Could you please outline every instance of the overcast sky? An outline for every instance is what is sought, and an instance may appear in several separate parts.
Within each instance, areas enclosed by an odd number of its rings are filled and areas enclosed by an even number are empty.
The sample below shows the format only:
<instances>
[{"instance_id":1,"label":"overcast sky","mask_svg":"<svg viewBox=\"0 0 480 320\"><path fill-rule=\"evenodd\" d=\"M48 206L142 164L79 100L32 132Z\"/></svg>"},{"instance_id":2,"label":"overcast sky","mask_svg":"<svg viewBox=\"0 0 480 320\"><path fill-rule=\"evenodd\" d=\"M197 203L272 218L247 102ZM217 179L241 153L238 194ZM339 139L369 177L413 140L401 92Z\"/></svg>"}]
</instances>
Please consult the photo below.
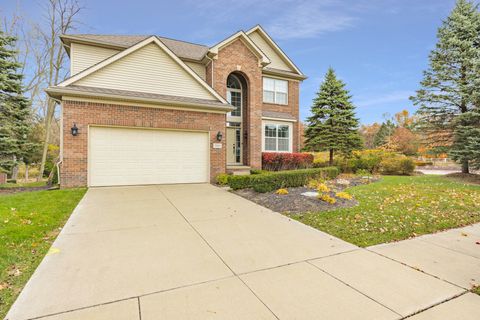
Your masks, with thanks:
<instances>
[{"instance_id":1,"label":"overcast sky","mask_svg":"<svg viewBox=\"0 0 480 320\"><path fill-rule=\"evenodd\" d=\"M415 110L408 98L417 88L422 72L426 68L428 53L435 46L437 29L453 7L454 0L274 0L267 1L253 0L177 0L173 1L145 0L128 1L116 0L82 0L86 8L80 17L83 24L79 26L77 33L134 34L154 34L201 44L212 45L241 29L246 30L260 23L274 39L309 78L301 85L300 107L302 119L308 116L312 100L328 67L332 66L351 92L361 123L381 122L384 113L393 114L403 109ZM42 19L40 7L42 0L1 0L0 14L9 15L14 10L18 10L29 19L37 21Z\"/></svg>"}]
</instances>

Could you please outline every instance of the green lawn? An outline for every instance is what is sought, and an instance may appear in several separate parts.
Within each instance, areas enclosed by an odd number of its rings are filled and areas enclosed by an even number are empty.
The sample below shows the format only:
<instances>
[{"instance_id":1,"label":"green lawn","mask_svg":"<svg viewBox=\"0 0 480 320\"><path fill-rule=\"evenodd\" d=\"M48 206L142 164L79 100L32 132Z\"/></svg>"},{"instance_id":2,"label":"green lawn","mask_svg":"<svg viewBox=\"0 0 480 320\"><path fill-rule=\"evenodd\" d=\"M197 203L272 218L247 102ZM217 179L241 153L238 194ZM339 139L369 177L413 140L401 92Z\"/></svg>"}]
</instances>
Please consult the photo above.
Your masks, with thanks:
<instances>
[{"instance_id":1,"label":"green lawn","mask_svg":"<svg viewBox=\"0 0 480 320\"><path fill-rule=\"evenodd\" d=\"M75 207L85 193L86 189L69 189L65 190L25 192L14 194L0 195L0 320L3 318L18 294L48 250L51 244Z\"/></svg>"},{"instance_id":2,"label":"green lawn","mask_svg":"<svg viewBox=\"0 0 480 320\"><path fill-rule=\"evenodd\" d=\"M355 244L363 247L407 238L418 235L436 232L440 230L458 227L480 221L480 186L467 184L444 177L438 176L424 175L411 177L397 176L385 176L379 182L347 189L359 202L359 206L326 212L311 212L299 215L291 214L289 216L311 226Z\"/></svg>"},{"instance_id":3,"label":"green lawn","mask_svg":"<svg viewBox=\"0 0 480 320\"><path fill-rule=\"evenodd\" d=\"M37 181L35 182L31 182L23 183L25 182L12 183L0 184L0 189L16 188L21 187L27 188L30 187L39 187L44 186L46 185L46 181Z\"/></svg>"}]
</instances>

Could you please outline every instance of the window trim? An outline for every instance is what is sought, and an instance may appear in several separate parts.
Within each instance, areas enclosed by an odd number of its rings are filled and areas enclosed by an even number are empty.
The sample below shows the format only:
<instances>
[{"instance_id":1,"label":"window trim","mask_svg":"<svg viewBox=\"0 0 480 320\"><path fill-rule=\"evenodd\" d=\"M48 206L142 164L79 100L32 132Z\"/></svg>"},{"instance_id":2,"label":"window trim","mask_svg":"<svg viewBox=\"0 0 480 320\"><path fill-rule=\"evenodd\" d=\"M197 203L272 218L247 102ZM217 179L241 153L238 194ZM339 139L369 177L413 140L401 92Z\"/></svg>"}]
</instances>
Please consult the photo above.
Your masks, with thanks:
<instances>
[{"instance_id":1,"label":"window trim","mask_svg":"<svg viewBox=\"0 0 480 320\"><path fill-rule=\"evenodd\" d=\"M293 147L293 123L291 122L277 121L262 121L262 152L288 153L292 153ZM265 126L268 125L275 125L277 129L276 132L276 149L275 151L271 150L265 150ZM289 127L288 148L290 149L287 151L279 151L278 148L278 126L280 126L281 125L285 125Z\"/></svg>"},{"instance_id":2,"label":"window trim","mask_svg":"<svg viewBox=\"0 0 480 320\"><path fill-rule=\"evenodd\" d=\"M233 77L237 80L240 86L240 88L239 89L233 88L229 88L227 84L227 94L226 101L231 104L232 103L228 101L229 94L230 96L230 101L231 99L231 92L235 92L240 94L240 115L232 115L233 110L227 113L227 117L233 119L236 121L240 120L240 123L243 116L243 87L241 82L239 78L234 74L230 74L227 78L227 82L228 81L228 77L232 76Z\"/></svg>"},{"instance_id":3,"label":"window trim","mask_svg":"<svg viewBox=\"0 0 480 320\"><path fill-rule=\"evenodd\" d=\"M284 105L288 105L289 103L289 81L285 79L281 79L270 77L263 76L262 79L262 99L263 103L271 104ZM273 91L268 90L269 92L273 92L273 102L269 101L265 101L265 84L264 86L265 79L269 79L274 81L274 87ZM276 89L276 82L278 81L282 81L286 82L286 92L278 91ZM281 93L286 95L286 102L284 103L277 102L277 93Z\"/></svg>"}]
</instances>

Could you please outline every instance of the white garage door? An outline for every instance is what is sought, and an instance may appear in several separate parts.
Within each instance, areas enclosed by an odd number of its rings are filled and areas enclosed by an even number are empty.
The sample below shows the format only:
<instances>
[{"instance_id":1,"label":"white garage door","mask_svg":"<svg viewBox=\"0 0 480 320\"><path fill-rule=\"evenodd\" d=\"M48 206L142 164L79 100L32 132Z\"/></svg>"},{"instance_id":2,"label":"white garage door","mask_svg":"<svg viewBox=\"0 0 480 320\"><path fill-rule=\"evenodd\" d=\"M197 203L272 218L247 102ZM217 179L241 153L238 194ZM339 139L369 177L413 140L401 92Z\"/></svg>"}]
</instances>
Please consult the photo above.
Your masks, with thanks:
<instances>
[{"instance_id":1,"label":"white garage door","mask_svg":"<svg viewBox=\"0 0 480 320\"><path fill-rule=\"evenodd\" d=\"M90 127L89 132L89 186L96 186L135 185L147 184L192 183L207 182L209 173L209 158L208 153L209 147L208 134L199 132L175 131L140 129L97 127Z\"/></svg>"}]
</instances>

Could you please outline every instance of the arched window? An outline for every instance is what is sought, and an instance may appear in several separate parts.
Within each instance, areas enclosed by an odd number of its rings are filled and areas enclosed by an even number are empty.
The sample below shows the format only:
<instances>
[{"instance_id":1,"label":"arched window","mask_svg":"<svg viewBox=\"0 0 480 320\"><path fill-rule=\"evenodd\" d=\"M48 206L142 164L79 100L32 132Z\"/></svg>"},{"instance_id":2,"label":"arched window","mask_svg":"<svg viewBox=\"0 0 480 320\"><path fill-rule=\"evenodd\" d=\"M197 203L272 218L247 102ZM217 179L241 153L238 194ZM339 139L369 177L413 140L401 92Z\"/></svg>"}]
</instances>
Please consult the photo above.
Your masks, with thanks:
<instances>
[{"instance_id":1,"label":"arched window","mask_svg":"<svg viewBox=\"0 0 480 320\"><path fill-rule=\"evenodd\" d=\"M227 79L227 101L236 109L232 111L230 115L236 117L241 117L242 103L242 86L240 81L238 77L233 74L230 74Z\"/></svg>"},{"instance_id":2,"label":"arched window","mask_svg":"<svg viewBox=\"0 0 480 320\"><path fill-rule=\"evenodd\" d=\"M230 74L227 79L227 88L234 89L242 89L241 86L240 79L239 81L238 77L233 74Z\"/></svg>"}]
</instances>

